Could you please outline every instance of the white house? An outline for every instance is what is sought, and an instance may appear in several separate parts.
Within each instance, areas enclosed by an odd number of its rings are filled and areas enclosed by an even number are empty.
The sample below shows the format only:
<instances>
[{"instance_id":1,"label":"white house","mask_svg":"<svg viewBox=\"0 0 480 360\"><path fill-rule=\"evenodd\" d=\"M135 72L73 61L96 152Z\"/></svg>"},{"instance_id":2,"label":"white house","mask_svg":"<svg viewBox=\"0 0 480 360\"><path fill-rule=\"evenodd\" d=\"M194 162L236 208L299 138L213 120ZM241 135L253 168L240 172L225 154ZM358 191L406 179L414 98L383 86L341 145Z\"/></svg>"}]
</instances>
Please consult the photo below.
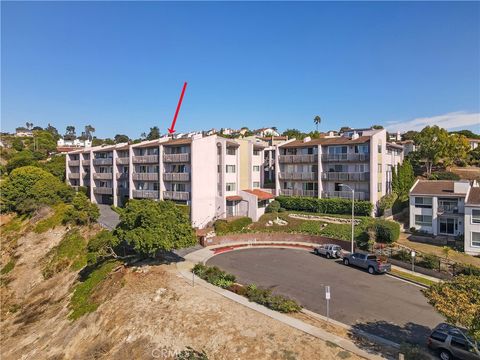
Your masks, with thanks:
<instances>
[{"instance_id":1,"label":"white house","mask_svg":"<svg viewBox=\"0 0 480 360\"><path fill-rule=\"evenodd\" d=\"M76 139L72 140L66 140L62 138L60 138L57 142L57 147L81 148L88 148L92 146L92 141L87 139L85 140Z\"/></svg>"},{"instance_id":2,"label":"white house","mask_svg":"<svg viewBox=\"0 0 480 360\"><path fill-rule=\"evenodd\" d=\"M464 249L465 253L473 255L480 255L480 187L472 187L469 192L467 198L465 205L465 227L464 240L465 238Z\"/></svg>"},{"instance_id":3,"label":"white house","mask_svg":"<svg viewBox=\"0 0 480 360\"><path fill-rule=\"evenodd\" d=\"M272 136L279 136L280 134L275 129L271 128L262 128L254 131L254 135L261 137Z\"/></svg>"}]
</instances>

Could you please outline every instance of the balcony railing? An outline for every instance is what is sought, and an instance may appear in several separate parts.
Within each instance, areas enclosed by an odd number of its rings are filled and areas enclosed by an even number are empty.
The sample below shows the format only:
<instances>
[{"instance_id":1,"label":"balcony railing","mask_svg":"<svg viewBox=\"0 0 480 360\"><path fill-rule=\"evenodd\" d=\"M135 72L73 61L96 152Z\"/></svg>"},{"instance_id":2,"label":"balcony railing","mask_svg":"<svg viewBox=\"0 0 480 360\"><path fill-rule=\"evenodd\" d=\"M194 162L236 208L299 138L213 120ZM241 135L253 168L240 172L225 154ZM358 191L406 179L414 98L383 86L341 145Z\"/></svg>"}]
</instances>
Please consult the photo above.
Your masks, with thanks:
<instances>
[{"instance_id":1,"label":"balcony railing","mask_svg":"<svg viewBox=\"0 0 480 360\"><path fill-rule=\"evenodd\" d=\"M322 197L325 198L338 198L351 199L352 197L352 192L350 191L332 191L330 192L322 192ZM364 192L357 192L356 190L355 195L355 200L369 200L369 194Z\"/></svg>"},{"instance_id":2,"label":"balcony railing","mask_svg":"<svg viewBox=\"0 0 480 360\"><path fill-rule=\"evenodd\" d=\"M189 162L190 160L190 153L180 153L178 154L164 154L163 157L164 162Z\"/></svg>"},{"instance_id":3,"label":"balcony railing","mask_svg":"<svg viewBox=\"0 0 480 360\"><path fill-rule=\"evenodd\" d=\"M88 178L89 180L90 176L90 172L86 172L82 174L83 179L84 178Z\"/></svg>"},{"instance_id":4,"label":"balcony railing","mask_svg":"<svg viewBox=\"0 0 480 360\"><path fill-rule=\"evenodd\" d=\"M290 172L280 172L279 177L282 180L295 180L314 181L318 181L318 173L312 172L294 172L296 173Z\"/></svg>"},{"instance_id":5,"label":"balcony railing","mask_svg":"<svg viewBox=\"0 0 480 360\"><path fill-rule=\"evenodd\" d=\"M80 164L80 160L69 160L68 163L69 166L79 166Z\"/></svg>"},{"instance_id":6,"label":"balcony railing","mask_svg":"<svg viewBox=\"0 0 480 360\"><path fill-rule=\"evenodd\" d=\"M113 189L109 187L95 187L94 189L93 187L93 192L97 194L109 195L113 195Z\"/></svg>"},{"instance_id":7,"label":"balcony railing","mask_svg":"<svg viewBox=\"0 0 480 360\"><path fill-rule=\"evenodd\" d=\"M370 179L370 173L368 172L323 172L321 175L322 180L333 181L369 181Z\"/></svg>"},{"instance_id":8,"label":"balcony railing","mask_svg":"<svg viewBox=\"0 0 480 360\"><path fill-rule=\"evenodd\" d=\"M94 173L93 175L93 179L98 180L111 180L113 178L113 174L111 173Z\"/></svg>"},{"instance_id":9,"label":"balcony railing","mask_svg":"<svg viewBox=\"0 0 480 360\"><path fill-rule=\"evenodd\" d=\"M123 165L128 165L129 163L129 158L127 157L120 157L116 159L116 164Z\"/></svg>"},{"instance_id":10,"label":"balcony railing","mask_svg":"<svg viewBox=\"0 0 480 360\"><path fill-rule=\"evenodd\" d=\"M113 165L113 159L111 158L95 158L97 159L93 159L93 165Z\"/></svg>"},{"instance_id":11,"label":"balcony railing","mask_svg":"<svg viewBox=\"0 0 480 360\"><path fill-rule=\"evenodd\" d=\"M448 205L450 204L446 204L442 205L439 205L437 211L438 214L458 214L459 212L459 210L458 205L452 205L454 204Z\"/></svg>"},{"instance_id":12,"label":"balcony railing","mask_svg":"<svg viewBox=\"0 0 480 360\"><path fill-rule=\"evenodd\" d=\"M163 194L164 199L173 200L189 200L189 192L171 191L164 191Z\"/></svg>"},{"instance_id":13,"label":"balcony railing","mask_svg":"<svg viewBox=\"0 0 480 360\"><path fill-rule=\"evenodd\" d=\"M311 154L307 155L279 155L279 162L284 163L314 163L318 161L318 155L316 154Z\"/></svg>"},{"instance_id":14,"label":"balcony railing","mask_svg":"<svg viewBox=\"0 0 480 360\"><path fill-rule=\"evenodd\" d=\"M85 166L90 166L90 160L82 160L82 165Z\"/></svg>"},{"instance_id":15,"label":"balcony railing","mask_svg":"<svg viewBox=\"0 0 480 360\"><path fill-rule=\"evenodd\" d=\"M133 190L133 192L132 194L134 198L139 198L154 199L158 199L159 197L159 191L155 190Z\"/></svg>"},{"instance_id":16,"label":"balcony railing","mask_svg":"<svg viewBox=\"0 0 480 360\"><path fill-rule=\"evenodd\" d=\"M163 175L163 179L166 181L190 181L190 174L188 173L164 173Z\"/></svg>"},{"instance_id":17,"label":"balcony railing","mask_svg":"<svg viewBox=\"0 0 480 360\"><path fill-rule=\"evenodd\" d=\"M288 196L298 196L313 197L317 197L318 195L318 191L316 190L307 190L287 189L281 189L280 191L281 195Z\"/></svg>"},{"instance_id":18,"label":"balcony railing","mask_svg":"<svg viewBox=\"0 0 480 360\"><path fill-rule=\"evenodd\" d=\"M157 181L159 180L159 176L158 173L134 173L132 174L132 178L133 180L150 181Z\"/></svg>"},{"instance_id":19,"label":"balcony railing","mask_svg":"<svg viewBox=\"0 0 480 360\"><path fill-rule=\"evenodd\" d=\"M322 154L322 161L327 162L331 162L352 161L368 161L371 155L367 154L353 153L348 153L350 154L344 153L346 154Z\"/></svg>"},{"instance_id":20,"label":"balcony railing","mask_svg":"<svg viewBox=\"0 0 480 360\"><path fill-rule=\"evenodd\" d=\"M129 174L127 173L117 173L116 176L118 180L127 180L129 178Z\"/></svg>"},{"instance_id":21,"label":"balcony railing","mask_svg":"<svg viewBox=\"0 0 480 360\"><path fill-rule=\"evenodd\" d=\"M159 162L159 158L158 155L146 155L144 156L133 156L133 160L132 158L133 163L138 164L153 163L157 163Z\"/></svg>"},{"instance_id":22,"label":"balcony railing","mask_svg":"<svg viewBox=\"0 0 480 360\"><path fill-rule=\"evenodd\" d=\"M80 179L80 173L70 173L68 177L70 178L68 179Z\"/></svg>"}]
</instances>

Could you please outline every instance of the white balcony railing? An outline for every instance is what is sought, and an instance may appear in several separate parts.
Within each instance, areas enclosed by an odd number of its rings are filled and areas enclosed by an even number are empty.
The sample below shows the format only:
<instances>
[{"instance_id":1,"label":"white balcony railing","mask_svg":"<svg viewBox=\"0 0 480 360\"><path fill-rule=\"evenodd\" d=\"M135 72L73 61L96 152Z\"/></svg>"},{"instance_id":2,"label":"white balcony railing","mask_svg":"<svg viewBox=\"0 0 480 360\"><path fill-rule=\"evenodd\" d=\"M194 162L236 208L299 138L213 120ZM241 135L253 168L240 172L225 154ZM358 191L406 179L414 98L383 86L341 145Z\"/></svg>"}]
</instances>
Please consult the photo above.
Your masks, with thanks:
<instances>
[{"instance_id":1,"label":"white balcony railing","mask_svg":"<svg viewBox=\"0 0 480 360\"><path fill-rule=\"evenodd\" d=\"M171 191L164 191L163 194L163 198L169 200L189 200L189 192Z\"/></svg>"},{"instance_id":2,"label":"white balcony railing","mask_svg":"<svg viewBox=\"0 0 480 360\"><path fill-rule=\"evenodd\" d=\"M178 154L164 154L163 157L164 162L189 162L190 160L190 153L180 153Z\"/></svg>"},{"instance_id":3,"label":"white balcony railing","mask_svg":"<svg viewBox=\"0 0 480 360\"><path fill-rule=\"evenodd\" d=\"M318 195L318 191L316 190L309 190L289 189L281 189L280 192L281 195L288 196L298 196L313 197L317 197Z\"/></svg>"},{"instance_id":4,"label":"white balcony railing","mask_svg":"<svg viewBox=\"0 0 480 360\"><path fill-rule=\"evenodd\" d=\"M132 174L132 178L133 180L150 181L157 181L159 180L159 176L158 173L134 173Z\"/></svg>"},{"instance_id":5,"label":"white balcony railing","mask_svg":"<svg viewBox=\"0 0 480 360\"><path fill-rule=\"evenodd\" d=\"M113 189L110 187L95 187L94 189L93 187L93 192L97 194L109 195L113 195Z\"/></svg>"},{"instance_id":6,"label":"white balcony railing","mask_svg":"<svg viewBox=\"0 0 480 360\"><path fill-rule=\"evenodd\" d=\"M69 166L79 166L80 164L80 160L69 160L68 163Z\"/></svg>"},{"instance_id":7,"label":"white balcony railing","mask_svg":"<svg viewBox=\"0 0 480 360\"><path fill-rule=\"evenodd\" d=\"M163 179L166 181L190 181L190 174L188 173L164 173L163 175Z\"/></svg>"},{"instance_id":8,"label":"white balcony railing","mask_svg":"<svg viewBox=\"0 0 480 360\"><path fill-rule=\"evenodd\" d=\"M70 173L68 176L69 179L80 179L80 173Z\"/></svg>"},{"instance_id":9,"label":"white balcony railing","mask_svg":"<svg viewBox=\"0 0 480 360\"><path fill-rule=\"evenodd\" d=\"M111 158L95 158L97 159L93 159L93 165L113 165L113 159Z\"/></svg>"},{"instance_id":10,"label":"white balcony railing","mask_svg":"<svg viewBox=\"0 0 480 360\"><path fill-rule=\"evenodd\" d=\"M127 157L120 157L116 159L116 164L123 165L128 165L129 163L129 158Z\"/></svg>"},{"instance_id":11,"label":"white balcony railing","mask_svg":"<svg viewBox=\"0 0 480 360\"><path fill-rule=\"evenodd\" d=\"M85 166L90 166L90 160L82 160L82 165Z\"/></svg>"},{"instance_id":12,"label":"white balcony railing","mask_svg":"<svg viewBox=\"0 0 480 360\"><path fill-rule=\"evenodd\" d=\"M343 154L322 154L322 161L327 162L332 162L351 161L369 161L370 156L369 154L351 153L347 153Z\"/></svg>"},{"instance_id":13,"label":"white balcony railing","mask_svg":"<svg viewBox=\"0 0 480 360\"><path fill-rule=\"evenodd\" d=\"M324 172L320 175L322 180L333 181L369 181L370 179L370 173L368 172Z\"/></svg>"},{"instance_id":14,"label":"white balcony railing","mask_svg":"<svg viewBox=\"0 0 480 360\"><path fill-rule=\"evenodd\" d=\"M155 190L133 190L132 193L133 197L136 198L154 199L158 199L159 197L159 191Z\"/></svg>"},{"instance_id":15,"label":"white balcony railing","mask_svg":"<svg viewBox=\"0 0 480 360\"><path fill-rule=\"evenodd\" d=\"M318 173L312 172L280 172L278 177L282 180L291 180L314 181L318 181Z\"/></svg>"},{"instance_id":16,"label":"white balcony railing","mask_svg":"<svg viewBox=\"0 0 480 360\"><path fill-rule=\"evenodd\" d=\"M282 163L314 163L318 161L318 155L316 154L310 154L306 155L279 155L279 162Z\"/></svg>"},{"instance_id":17,"label":"white balcony railing","mask_svg":"<svg viewBox=\"0 0 480 360\"><path fill-rule=\"evenodd\" d=\"M111 173L94 173L93 175L93 179L98 180L111 180L113 178L113 174Z\"/></svg>"},{"instance_id":18,"label":"white balcony railing","mask_svg":"<svg viewBox=\"0 0 480 360\"><path fill-rule=\"evenodd\" d=\"M133 156L132 162L136 164L153 163L158 163L159 161L159 159L158 155L146 155L144 156Z\"/></svg>"}]
</instances>

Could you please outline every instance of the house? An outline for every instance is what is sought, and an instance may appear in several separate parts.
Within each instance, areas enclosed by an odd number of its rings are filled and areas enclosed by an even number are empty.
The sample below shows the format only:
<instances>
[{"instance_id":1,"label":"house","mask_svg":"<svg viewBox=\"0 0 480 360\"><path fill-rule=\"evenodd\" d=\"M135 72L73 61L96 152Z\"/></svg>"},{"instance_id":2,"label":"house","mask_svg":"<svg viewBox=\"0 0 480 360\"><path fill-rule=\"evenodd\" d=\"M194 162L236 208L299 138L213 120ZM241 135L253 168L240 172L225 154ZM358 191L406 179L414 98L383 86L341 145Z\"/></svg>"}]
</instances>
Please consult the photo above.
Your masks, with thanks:
<instances>
[{"instance_id":1,"label":"house","mask_svg":"<svg viewBox=\"0 0 480 360\"><path fill-rule=\"evenodd\" d=\"M30 129L29 129L22 127L18 127L20 128L16 128L15 138L16 137L33 137L33 131Z\"/></svg>"},{"instance_id":2,"label":"house","mask_svg":"<svg viewBox=\"0 0 480 360\"><path fill-rule=\"evenodd\" d=\"M236 130L229 128L222 128L220 131L221 134L224 135L233 135L236 131Z\"/></svg>"},{"instance_id":3,"label":"house","mask_svg":"<svg viewBox=\"0 0 480 360\"><path fill-rule=\"evenodd\" d=\"M404 154L405 156L412 152L416 150L416 148L413 140L404 140L406 141L401 141L397 143L401 145L402 145L404 149Z\"/></svg>"},{"instance_id":4,"label":"house","mask_svg":"<svg viewBox=\"0 0 480 360\"><path fill-rule=\"evenodd\" d=\"M410 228L433 235L443 235L455 237L464 234L465 216L465 200L470 189L470 185L469 181L462 181L440 180L436 181L428 180L417 180L411 189L409 195L410 217Z\"/></svg>"},{"instance_id":5,"label":"house","mask_svg":"<svg viewBox=\"0 0 480 360\"><path fill-rule=\"evenodd\" d=\"M480 187L472 187L467 195L467 199L465 203L465 217L464 222L465 226L464 237L464 249L465 253L473 255L480 255Z\"/></svg>"},{"instance_id":6,"label":"house","mask_svg":"<svg viewBox=\"0 0 480 360\"><path fill-rule=\"evenodd\" d=\"M261 137L272 136L280 136L280 135L277 130L276 130L272 128L262 128L253 131L254 135Z\"/></svg>"},{"instance_id":7,"label":"house","mask_svg":"<svg viewBox=\"0 0 480 360\"><path fill-rule=\"evenodd\" d=\"M480 139L475 139L469 138L468 141L470 145L471 149L472 150L476 149L479 145L480 143Z\"/></svg>"}]
</instances>

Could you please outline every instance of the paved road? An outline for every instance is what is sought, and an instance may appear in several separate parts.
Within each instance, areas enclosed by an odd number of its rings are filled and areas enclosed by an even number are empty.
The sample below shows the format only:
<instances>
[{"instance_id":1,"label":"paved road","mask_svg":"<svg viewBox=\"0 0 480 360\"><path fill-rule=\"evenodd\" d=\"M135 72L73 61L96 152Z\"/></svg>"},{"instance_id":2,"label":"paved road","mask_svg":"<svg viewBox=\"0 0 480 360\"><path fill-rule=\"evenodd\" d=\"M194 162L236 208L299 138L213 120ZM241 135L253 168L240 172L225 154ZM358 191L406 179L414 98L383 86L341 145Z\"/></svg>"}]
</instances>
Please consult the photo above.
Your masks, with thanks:
<instances>
[{"instance_id":1,"label":"paved road","mask_svg":"<svg viewBox=\"0 0 480 360\"><path fill-rule=\"evenodd\" d=\"M100 216L98 220L98 224L99 223L104 227L110 230L113 230L117 225L120 221L119 216L116 212L111 209L110 205L98 204L98 205L100 212Z\"/></svg>"},{"instance_id":2,"label":"paved road","mask_svg":"<svg viewBox=\"0 0 480 360\"><path fill-rule=\"evenodd\" d=\"M295 299L306 308L320 314L326 315L326 306L324 285L331 286L330 316L339 321L397 342L407 341L424 344L431 328L443 320L432 308L421 293L419 287L385 275L371 275L360 269L348 267L338 262L320 257L306 251L289 249L246 249L220 254L212 258L207 262L235 275L240 283L255 283L261 286L271 288L275 292Z\"/></svg>"}]
</instances>

